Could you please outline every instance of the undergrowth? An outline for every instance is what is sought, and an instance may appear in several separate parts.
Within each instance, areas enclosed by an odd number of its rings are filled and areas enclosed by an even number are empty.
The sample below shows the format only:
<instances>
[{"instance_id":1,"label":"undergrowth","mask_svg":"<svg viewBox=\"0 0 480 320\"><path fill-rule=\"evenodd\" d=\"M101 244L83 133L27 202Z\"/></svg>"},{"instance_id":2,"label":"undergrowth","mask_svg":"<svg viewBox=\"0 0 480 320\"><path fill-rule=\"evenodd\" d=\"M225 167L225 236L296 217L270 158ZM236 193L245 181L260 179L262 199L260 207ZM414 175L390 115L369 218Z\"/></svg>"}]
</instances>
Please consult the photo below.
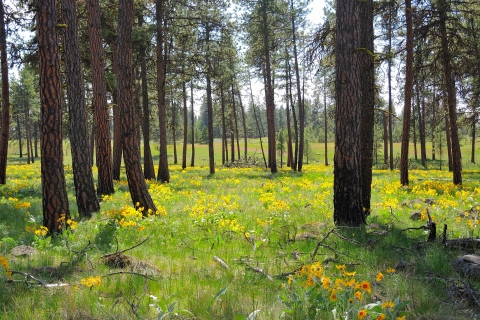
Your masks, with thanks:
<instances>
[{"instance_id":1,"label":"undergrowth","mask_svg":"<svg viewBox=\"0 0 480 320\"><path fill-rule=\"evenodd\" d=\"M477 170L464 172L466 182L461 186L452 185L450 172L434 170L414 170L410 172L410 187L399 186L398 172L375 170L372 185L372 208L366 227L359 229L337 228L333 225L333 168L319 165L306 165L302 174L285 169L274 175L259 168L232 167L219 169L215 175L208 175L208 169L171 167L171 184L148 181L149 189L159 210L146 214L133 208L125 177L115 183L116 193L101 200L102 211L89 220L79 221L74 211L70 221L64 221L66 232L55 239L48 238L42 228L41 195L38 164L8 166L8 184L0 187L0 254L3 258L0 268L0 317L6 319L214 319L425 319L473 318L479 314L479 307L472 298L478 290L478 282L461 275L451 264L458 255L475 251L453 250L442 245L440 233L443 225L448 225L446 239L478 237L478 222L480 187ZM426 225L429 216L438 225L439 242L426 242L428 230L414 229ZM38 252L15 256L10 250L21 245L33 246ZM66 168L72 211L75 206L71 168Z\"/></svg>"}]
</instances>

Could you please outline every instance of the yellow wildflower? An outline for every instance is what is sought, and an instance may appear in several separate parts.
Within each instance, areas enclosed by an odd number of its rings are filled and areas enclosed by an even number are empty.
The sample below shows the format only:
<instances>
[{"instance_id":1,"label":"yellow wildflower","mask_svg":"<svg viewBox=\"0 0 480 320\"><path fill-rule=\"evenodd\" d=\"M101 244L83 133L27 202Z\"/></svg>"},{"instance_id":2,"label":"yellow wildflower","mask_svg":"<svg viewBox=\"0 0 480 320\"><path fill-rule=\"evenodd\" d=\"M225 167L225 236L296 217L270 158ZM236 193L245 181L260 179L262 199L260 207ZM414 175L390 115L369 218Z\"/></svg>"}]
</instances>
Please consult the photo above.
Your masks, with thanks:
<instances>
[{"instance_id":1,"label":"yellow wildflower","mask_svg":"<svg viewBox=\"0 0 480 320\"><path fill-rule=\"evenodd\" d=\"M358 318L359 320L364 319L367 315L367 311L364 309L363 309L359 311L358 314Z\"/></svg>"},{"instance_id":2,"label":"yellow wildflower","mask_svg":"<svg viewBox=\"0 0 480 320\"><path fill-rule=\"evenodd\" d=\"M395 307L395 303L391 300L388 300L390 301L387 301L381 304L383 310L384 308L384 310L391 309L391 310Z\"/></svg>"},{"instance_id":3,"label":"yellow wildflower","mask_svg":"<svg viewBox=\"0 0 480 320\"><path fill-rule=\"evenodd\" d=\"M379 282L383 280L384 276L381 272L378 272L376 276L376 281Z\"/></svg>"}]
</instances>

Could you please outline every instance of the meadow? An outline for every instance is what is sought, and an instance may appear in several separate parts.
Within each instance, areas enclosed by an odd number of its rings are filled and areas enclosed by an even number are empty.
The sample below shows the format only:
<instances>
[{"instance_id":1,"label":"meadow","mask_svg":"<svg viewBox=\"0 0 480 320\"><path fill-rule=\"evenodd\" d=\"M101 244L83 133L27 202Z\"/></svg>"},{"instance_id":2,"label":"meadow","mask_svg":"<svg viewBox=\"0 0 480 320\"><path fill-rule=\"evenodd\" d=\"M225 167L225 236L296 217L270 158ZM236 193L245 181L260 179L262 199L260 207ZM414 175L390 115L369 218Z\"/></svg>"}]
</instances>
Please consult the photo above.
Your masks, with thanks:
<instances>
[{"instance_id":1,"label":"meadow","mask_svg":"<svg viewBox=\"0 0 480 320\"><path fill-rule=\"evenodd\" d=\"M54 239L48 238L42 227L40 161L28 165L13 155L10 160L7 185L0 186L0 319L329 319L472 319L480 316L479 282L460 273L452 264L456 256L476 251L446 247L440 242L426 242L428 231L418 228L426 225L429 214L438 227L439 241L443 225L448 225L446 240L479 237L480 187L480 171L477 165L465 165L463 186L453 186L451 173L445 170L410 170L410 187L400 186L398 171L374 170L372 186L372 208L366 227L360 229L336 228L333 223L333 167L323 165L323 156L319 155L298 174L283 166L275 176L259 166L218 166L215 175L209 175L203 146L198 146L198 166L183 170L177 165L170 165L171 183L165 184L149 181L149 190L158 208L157 212L146 213L133 208L125 176L115 183L115 194L101 198L101 211L89 220L80 221L76 213L71 166L65 167L72 218L64 222L67 231ZM11 249L20 245L33 246L37 252L20 256L10 254ZM260 149L252 143L251 156L261 157Z\"/></svg>"}]
</instances>

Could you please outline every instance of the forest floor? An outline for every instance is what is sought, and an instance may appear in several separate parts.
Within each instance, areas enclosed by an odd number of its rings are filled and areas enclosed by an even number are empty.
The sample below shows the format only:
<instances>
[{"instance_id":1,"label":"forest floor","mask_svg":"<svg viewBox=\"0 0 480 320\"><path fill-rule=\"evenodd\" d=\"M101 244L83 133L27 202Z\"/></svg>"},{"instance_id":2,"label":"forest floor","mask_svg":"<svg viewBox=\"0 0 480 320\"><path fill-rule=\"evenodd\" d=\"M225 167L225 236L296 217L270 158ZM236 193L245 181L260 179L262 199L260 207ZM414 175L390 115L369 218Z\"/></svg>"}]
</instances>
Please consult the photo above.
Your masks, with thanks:
<instances>
[{"instance_id":1,"label":"forest floor","mask_svg":"<svg viewBox=\"0 0 480 320\"><path fill-rule=\"evenodd\" d=\"M125 176L115 183L115 194L102 198L101 211L89 220L79 221L76 212L71 167L67 167L66 175L73 220L64 222L71 227L55 240L45 236L42 224L40 165L36 164L9 164L7 185L0 186L0 319L328 319L378 319L469 319L480 318L480 283L474 274L466 275L452 263L459 256L478 253L478 247L445 245L457 238L479 238L480 188L480 170L474 166L463 171L463 186L453 186L451 173L444 170L410 170L410 187L400 186L398 171L373 170L372 209L364 229L336 228L333 223L333 167L316 164L305 165L302 174L283 167L275 176L260 167L218 167L215 175L209 175L207 166L183 169L176 165L171 166L171 184L148 181L149 190L158 208L158 212L147 215L133 208ZM437 241L429 241L429 217L437 226Z\"/></svg>"}]
</instances>

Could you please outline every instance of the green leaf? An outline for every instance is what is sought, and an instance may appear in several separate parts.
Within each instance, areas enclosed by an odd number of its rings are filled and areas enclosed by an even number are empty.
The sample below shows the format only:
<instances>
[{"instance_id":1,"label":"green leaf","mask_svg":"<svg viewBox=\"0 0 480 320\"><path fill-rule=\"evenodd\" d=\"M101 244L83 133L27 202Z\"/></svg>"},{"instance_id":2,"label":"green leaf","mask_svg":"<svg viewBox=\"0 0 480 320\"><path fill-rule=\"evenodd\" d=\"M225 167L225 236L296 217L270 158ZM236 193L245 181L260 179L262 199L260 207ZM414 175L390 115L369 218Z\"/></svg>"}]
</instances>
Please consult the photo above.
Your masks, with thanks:
<instances>
[{"instance_id":1,"label":"green leaf","mask_svg":"<svg viewBox=\"0 0 480 320\"><path fill-rule=\"evenodd\" d=\"M178 302L173 302L168 308L167 314L168 313L172 313L174 310L177 303Z\"/></svg>"},{"instance_id":2,"label":"green leaf","mask_svg":"<svg viewBox=\"0 0 480 320\"><path fill-rule=\"evenodd\" d=\"M217 301L221 295L225 294L227 290L227 287L226 287L222 289L218 292L216 294L214 298L215 301Z\"/></svg>"}]
</instances>

